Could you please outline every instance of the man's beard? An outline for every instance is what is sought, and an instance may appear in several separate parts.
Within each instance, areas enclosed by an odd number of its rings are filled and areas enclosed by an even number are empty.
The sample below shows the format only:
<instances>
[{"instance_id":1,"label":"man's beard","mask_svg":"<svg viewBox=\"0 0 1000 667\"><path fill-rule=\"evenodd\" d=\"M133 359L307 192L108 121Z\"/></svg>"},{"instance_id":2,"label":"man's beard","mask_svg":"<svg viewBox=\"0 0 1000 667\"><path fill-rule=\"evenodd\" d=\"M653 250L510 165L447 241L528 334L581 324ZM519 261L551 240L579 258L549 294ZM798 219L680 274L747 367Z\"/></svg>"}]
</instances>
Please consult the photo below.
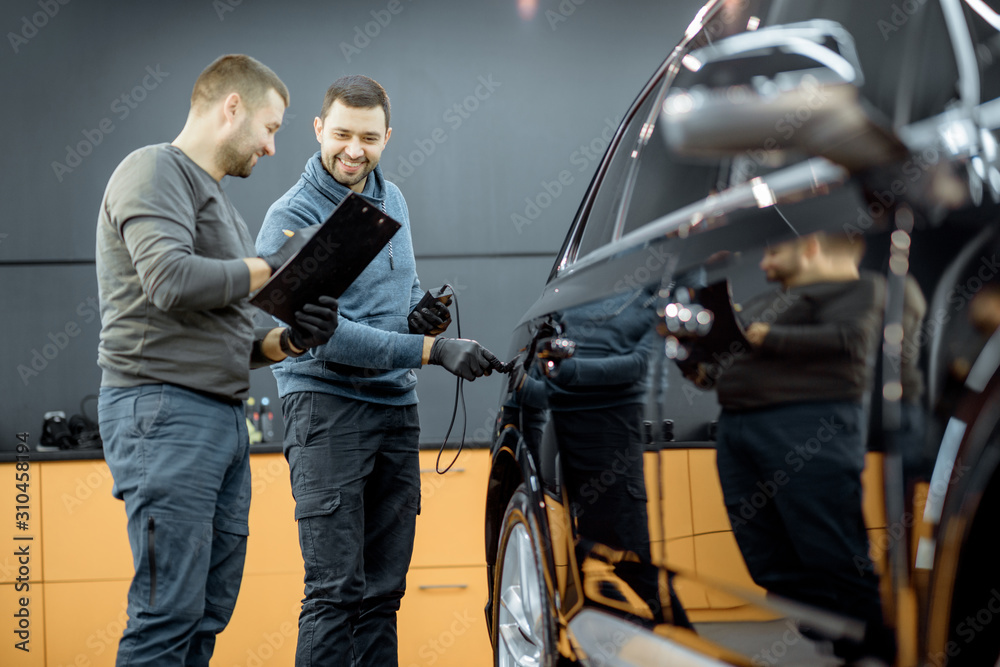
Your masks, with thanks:
<instances>
[{"instance_id":1,"label":"man's beard","mask_svg":"<svg viewBox=\"0 0 1000 667\"><path fill-rule=\"evenodd\" d=\"M340 176L338 178L338 171L339 165L336 154L331 156L323 156L322 161L329 174L340 184L350 188L366 179L369 174L373 171L377 163L373 164L370 161L366 162L366 169L361 170L356 174L346 174L341 171L339 172Z\"/></svg>"},{"instance_id":2,"label":"man's beard","mask_svg":"<svg viewBox=\"0 0 1000 667\"><path fill-rule=\"evenodd\" d=\"M234 136L220 146L217 151L216 159L218 166L222 168L224 174L245 178L251 175L254 164L253 158L257 153L246 147L251 143L248 123L244 122L237 130Z\"/></svg>"}]
</instances>

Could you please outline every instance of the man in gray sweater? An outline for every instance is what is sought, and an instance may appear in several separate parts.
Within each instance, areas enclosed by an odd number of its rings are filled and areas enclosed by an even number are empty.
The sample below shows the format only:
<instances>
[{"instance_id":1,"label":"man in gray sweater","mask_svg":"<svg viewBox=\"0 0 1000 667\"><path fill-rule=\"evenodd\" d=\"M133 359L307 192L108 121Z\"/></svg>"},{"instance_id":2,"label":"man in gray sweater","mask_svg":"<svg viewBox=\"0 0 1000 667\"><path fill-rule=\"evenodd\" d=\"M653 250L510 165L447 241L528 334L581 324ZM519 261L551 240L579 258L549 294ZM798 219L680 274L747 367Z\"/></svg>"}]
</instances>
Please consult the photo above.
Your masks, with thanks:
<instances>
[{"instance_id":1,"label":"man in gray sweater","mask_svg":"<svg viewBox=\"0 0 1000 667\"><path fill-rule=\"evenodd\" d=\"M853 660L871 654L891 664L895 648L891 634L884 625L876 572L871 561L862 511L861 475L865 462L867 424L865 401L872 388L872 362L877 348L884 304L884 280L878 275L858 271L858 245L843 235L819 233L768 246L760 265L769 281L781 284L778 290L761 294L744 303L740 315L747 327L748 349L734 350L730 364L718 375L717 394L721 408L717 440L717 468L735 538L754 582L770 592L866 621L866 636L860 644L844 640L834 641L834 653Z\"/></svg>"},{"instance_id":2,"label":"man in gray sweater","mask_svg":"<svg viewBox=\"0 0 1000 667\"><path fill-rule=\"evenodd\" d=\"M197 79L186 124L173 143L142 147L126 157L111 177L98 215L96 257L102 320L98 362L103 371L98 412L106 459L114 479L114 494L125 502L135 573L127 599L129 620L119 646L117 665L208 665L217 637L231 618L241 580L246 547L250 493L249 443L241 401L249 394L249 367L269 364L328 341L337 326L337 300L326 297L300 311L297 326L255 330L247 297L311 236L299 233L271 255L256 258L248 228L218 183L226 175L248 177L259 157L274 154L274 139L288 102L288 90L272 70L247 55L228 55L215 60Z\"/></svg>"}]
</instances>

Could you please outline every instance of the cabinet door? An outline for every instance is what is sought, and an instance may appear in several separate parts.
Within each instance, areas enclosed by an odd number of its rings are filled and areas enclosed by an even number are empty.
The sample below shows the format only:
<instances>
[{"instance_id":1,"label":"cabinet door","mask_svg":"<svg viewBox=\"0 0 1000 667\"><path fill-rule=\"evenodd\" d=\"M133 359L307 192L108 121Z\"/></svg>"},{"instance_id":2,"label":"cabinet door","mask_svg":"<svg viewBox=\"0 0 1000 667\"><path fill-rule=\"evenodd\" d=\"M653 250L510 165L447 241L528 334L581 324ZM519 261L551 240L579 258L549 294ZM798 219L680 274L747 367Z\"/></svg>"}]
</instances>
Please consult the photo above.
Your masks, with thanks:
<instances>
[{"instance_id":1,"label":"cabinet door","mask_svg":"<svg viewBox=\"0 0 1000 667\"><path fill-rule=\"evenodd\" d=\"M57 663L46 662L45 649L45 622L44 587L42 583L20 582L20 586L14 583L0 583L0 616L3 620L2 632L3 640L0 644L0 665L6 665L22 667L43 667ZM28 589L24 590L24 583L28 583Z\"/></svg>"},{"instance_id":2,"label":"cabinet door","mask_svg":"<svg viewBox=\"0 0 1000 667\"><path fill-rule=\"evenodd\" d=\"M438 667L466 667L492 664L492 652L485 622L484 608L487 597L486 565L476 566L437 568L411 568L407 577L407 587L398 616L399 667L422 667L429 664Z\"/></svg>"},{"instance_id":3,"label":"cabinet door","mask_svg":"<svg viewBox=\"0 0 1000 667\"><path fill-rule=\"evenodd\" d=\"M125 579L114 581L89 581L45 583L45 634L46 664L52 667L113 667L119 643L127 622L127 596L130 580Z\"/></svg>"},{"instance_id":4,"label":"cabinet door","mask_svg":"<svg viewBox=\"0 0 1000 667\"><path fill-rule=\"evenodd\" d=\"M299 546L297 526L294 516L294 501L291 491L288 465L281 453L260 453L250 456L252 485L247 552L244 574L293 574L298 577L300 594L304 570Z\"/></svg>"},{"instance_id":5,"label":"cabinet door","mask_svg":"<svg viewBox=\"0 0 1000 667\"><path fill-rule=\"evenodd\" d=\"M4 529L0 536L0 585L43 581L43 564L41 554L42 519L41 502L41 469L39 464L28 462L9 462L0 464L0 517L4 522Z\"/></svg>"},{"instance_id":6,"label":"cabinet door","mask_svg":"<svg viewBox=\"0 0 1000 667\"><path fill-rule=\"evenodd\" d=\"M41 506L44 516L41 544L46 582L130 579L134 573L127 531L127 521L124 504L112 496L113 479L104 460L78 460L74 461L48 461L40 466L42 483Z\"/></svg>"},{"instance_id":7,"label":"cabinet door","mask_svg":"<svg viewBox=\"0 0 1000 667\"><path fill-rule=\"evenodd\" d=\"M420 452L421 478L421 512L417 519L415 544L410 567L452 565L477 565L485 563L484 536L485 499L490 461L489 450L483 449L470 450L465 449L448 472L441 475L436 472L437 449ZM441 469L446 468L455 455L454 449L443 453L441 457Z\"/></svg>"},{"instance_id":8,"label":"cabinet door","mask_svg":"<svg viewBox=\"0 0 1000 667\"><path fill-rule=\"evenodd\" d=\"M302 574L245 574L241 586L240 594L229 626L218 637L212 664L225 665L252 665L258 667L282 667L293 664L297 641L299 612L303 595Z\"/></svg>"}]
</instances>

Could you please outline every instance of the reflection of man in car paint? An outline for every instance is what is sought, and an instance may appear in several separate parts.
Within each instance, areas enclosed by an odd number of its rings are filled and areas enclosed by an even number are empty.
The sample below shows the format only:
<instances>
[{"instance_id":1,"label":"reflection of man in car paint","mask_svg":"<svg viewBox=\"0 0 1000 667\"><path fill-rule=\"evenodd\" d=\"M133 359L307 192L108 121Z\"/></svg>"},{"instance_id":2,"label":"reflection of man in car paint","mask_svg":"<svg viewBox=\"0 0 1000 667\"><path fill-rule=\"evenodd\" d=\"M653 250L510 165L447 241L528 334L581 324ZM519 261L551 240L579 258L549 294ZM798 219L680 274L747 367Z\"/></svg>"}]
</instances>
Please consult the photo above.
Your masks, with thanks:
<instances>
[{"instance_id":1,"label":"reflection of man in car paint","mask_svg":"<svg viewBox=\"0 0 1000 667\"><path fill-rule=\"evenodd\" d=\"M646 290L636 290L566 310L556 315L562 334L576 344L574 355L553 365L543 377L536 373L516 380L517 391L513 397L521 407L532 412L547 408L559 447L560 460L577 534L583 539L635 554L644 564L651 561L643 467L643 443L640 429L646 396L649 358L660 339L655 330L655 295ZM654 608L660 605L656 571L645 570L621 575L634 590ZM683 626L688 622L675 598L664 616Z\"/></svg>"},{"instance_id":2,"label":"reflection of man in car paint","mask_svg":"<svg viewBox=\"0 0 1000 667\"><path fill-rule=\"evenodd\" d=\"M864 466L866 423L864 404L872 382L871 371L884 301L884 285L879 277L858 274L856 249L846 237L815 234L768 247L760 265L768 280L782 285L778 291L763 294L744 304L741 312L751 353L739 356L719 377L716 388L722 409L718 431L718 471L734 533L754 581L773 593L865 620L869 629L863 646L835 642L834 651L848 658L870 653L891 661L895 646L883 623L877 576L871 563L862 511L861 473ZM774 305L779 300L790 304L780 312Z\"/></svg>"}]
</instances>

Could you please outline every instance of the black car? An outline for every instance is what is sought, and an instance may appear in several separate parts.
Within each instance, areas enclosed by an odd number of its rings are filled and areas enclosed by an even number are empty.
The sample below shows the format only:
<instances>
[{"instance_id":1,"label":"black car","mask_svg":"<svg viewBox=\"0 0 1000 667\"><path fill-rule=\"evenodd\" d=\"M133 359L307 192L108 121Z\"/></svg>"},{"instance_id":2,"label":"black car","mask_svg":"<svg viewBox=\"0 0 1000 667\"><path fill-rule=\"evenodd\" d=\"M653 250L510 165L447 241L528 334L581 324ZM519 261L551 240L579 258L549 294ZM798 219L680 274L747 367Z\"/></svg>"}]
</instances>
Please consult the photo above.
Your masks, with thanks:
<instances>
[{"instance_id":1,"label":"black car","mask_svg":"<svg viewBox=\"0 0 1000 667\"><path fill-rule=\"evenodd\" d=\"M734 539L715 469L715 438L720 407L709 376L689 372L700 362L723 373L746 344L740 307L770 287L758 265L767 248L817 232L858 240L861 271L877 276L885 290L865 407L867 442L864 507L872 560L879 571L885 625L895 635L895 665L995 665L1000 655L1000 573L991 536L1000 510L1000 152L1000 18L997 0L720 0L707 3L634 101L596 171L541 295L515 326L510 352L518 366L501 398L487 496L485 546L491 594L486 611L497 666L832 664L828 646L862 640L870 629L857 619L766 592L752 582ZM746 511L773 493L779 482L763 478ZM913 297L926 303L920 319L906 321Z\"/></svg>"}]
</instances>

